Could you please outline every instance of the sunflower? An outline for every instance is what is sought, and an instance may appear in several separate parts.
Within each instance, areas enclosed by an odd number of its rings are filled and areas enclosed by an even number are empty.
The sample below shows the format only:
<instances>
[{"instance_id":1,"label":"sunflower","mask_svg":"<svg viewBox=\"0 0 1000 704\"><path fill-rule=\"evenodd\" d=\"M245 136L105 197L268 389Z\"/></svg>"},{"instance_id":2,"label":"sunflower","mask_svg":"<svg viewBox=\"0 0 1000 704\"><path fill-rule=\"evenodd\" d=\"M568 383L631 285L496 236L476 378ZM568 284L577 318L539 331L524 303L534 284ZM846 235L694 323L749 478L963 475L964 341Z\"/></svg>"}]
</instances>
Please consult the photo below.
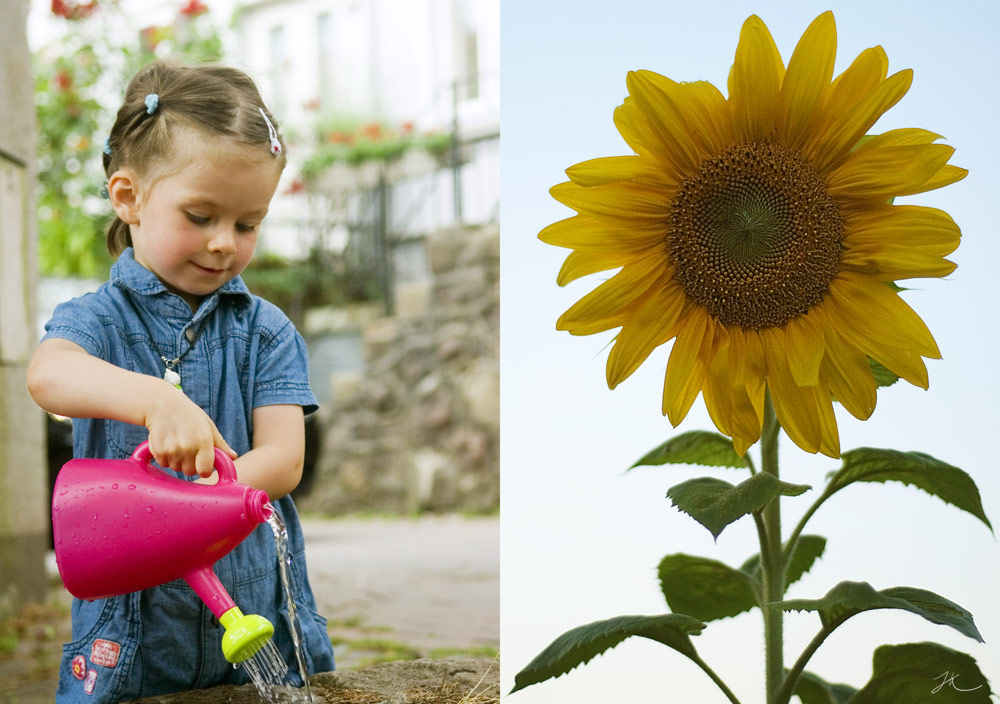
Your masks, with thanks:
<instances>
[{"instance_id":1,"label":"sunflower","mask_svg":"<svg viewBox=\"0 0 1000 704\"><path fill-rule=\"evenodd\" d=\"M881 46L865 50L835 79L836 27L830 11L811 22L785 67L766 25L755 15L744 22L728 82L728 98L708 82L679 83L647 70L627 74L628 96L614 114L615 125L634 154L593 159L568 168L569 180L550 189L553 197L579 214L546 227L538 236L546 243L572 249L558 276L559 285L599 271L620 270L562 314L556 328L581 336L619 328L607 362L607 382L612 389L634 372L660 344L673 340L664 380L662 410L674 427L683 420L700 392L715 426L731 438L740 455L760 438L767 392L783 429L803 450L840 456L834 399L858 419L867 419L876 407L876 385L870 359L916 386L928 388L924 358L940 358L938 347L923 321L899 296L895 281L917 277L943 277L956 267L944 257L958 246L961 231L947 213L930 207L892 204L894 197L926 192L962 179L967 171L947 163L955 149L937 142L941 136L923 129L895 129L873 136L867 132L910 88L911 69L888 75L888 59Z\"/></svg>"}]
</instances>

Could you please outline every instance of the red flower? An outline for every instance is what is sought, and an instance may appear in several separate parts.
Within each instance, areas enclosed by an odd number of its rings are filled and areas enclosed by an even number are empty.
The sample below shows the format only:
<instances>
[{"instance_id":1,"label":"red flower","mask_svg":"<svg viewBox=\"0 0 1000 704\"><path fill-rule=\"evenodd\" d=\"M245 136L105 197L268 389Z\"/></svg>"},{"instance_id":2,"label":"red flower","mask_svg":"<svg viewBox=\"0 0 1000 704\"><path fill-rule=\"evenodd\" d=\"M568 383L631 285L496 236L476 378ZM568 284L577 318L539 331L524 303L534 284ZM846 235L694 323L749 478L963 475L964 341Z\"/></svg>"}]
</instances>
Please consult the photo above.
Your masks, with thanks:
<instances>
[{"instance_id":1,"label":"red flower","mask_svg":"<svg viewBox=\"0 0 1000 704\"><path fill-rule=\"evenodd\" d=\"M382 134L381 126L376 123L367 123L362 129L362 134L372 140L378 140Z\"/></svg>"},{"instance_id":2,"label":"red flower","mask_svg":"<svg viewBox=\"0 0 1000 704\"><path fill-rule=\"evenodd\" d=\"M296 194L302 192L306 190L306 186L304 182L299 178L295 178L292 182L284 192L285 195L291 195Z\"/></svg>"},{"instance_id":3,"label":"red flower","mask_svg":"<svg viewBox=\"0 0 1000 704\"><path fill-rule=\"evenodd\" d=\"M69 91L72 87L72 76L64 69L60 69L54 77L54 81L58 89L62 91Z\"/></svg>"},{"instance_id":4,"label":"red flower","mask_svg":"<svg viewBox=\"0 0 1000 704\"><path fill-rule=\"evenodd\" d=\"M353 141L351 135L338 131L334 131L329 134L327 138L330 143L339 144L351 143Z\"/></svg>"},{"instance_id":5,"label":"red flower","mask_svg":"<svg viewBox=\"0 0 1000 704\"><path fill-rule=\"evenodd\" d=\"M401 124L401 132L405 135L409 135L413 133L414 127L414 122L408 121Z\"/></svg>"},{"instance_id":6,"label":"red flower","mask_svg":"<svg viewBox=\"0 0 1000 704\"><path fill-rule=\"evenodd\" d=\"M89 0L89 2L78 2L75 0L52 0L51 5L51 9L52 13L70 20L78 20L86 18L96 10L98 0Z\"/></svg>"},{"instance_id":7,"label":"red flower","mask_svg":"<svg viewBox=\"0 0 1000 704\"><path fill-rule=\"evenodd\" d=\"M208 7L199 0L189 0L189 2L180 9L180 14L190 17L193 17L204 13L208 11Z\"/></svg>"}]
</instances>

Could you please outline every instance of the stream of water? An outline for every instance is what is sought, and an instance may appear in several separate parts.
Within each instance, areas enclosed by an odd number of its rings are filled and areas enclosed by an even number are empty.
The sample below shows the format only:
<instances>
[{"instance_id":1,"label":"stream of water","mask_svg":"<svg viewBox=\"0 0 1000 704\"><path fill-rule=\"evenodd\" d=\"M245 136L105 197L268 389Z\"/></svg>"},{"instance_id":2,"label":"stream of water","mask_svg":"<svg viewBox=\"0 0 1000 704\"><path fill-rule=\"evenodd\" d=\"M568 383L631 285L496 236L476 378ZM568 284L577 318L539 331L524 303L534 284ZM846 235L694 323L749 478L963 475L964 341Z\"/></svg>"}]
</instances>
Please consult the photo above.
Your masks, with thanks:
<instances>
[{"instance_id":1,"label":"stream of water","mask_svg":"<svg viewBox=\"0 0 1000 704\"><path fill-rule=\"evenodd\" d=\"M288 701L304 704L314 702L308 679L308 673L303 652L301 632L294 598L294 576L290 568L287 531L277 511L268 505L270 512L268 522L275 537L280 575L284 590L288 609L288 624L295 649L298 669L304 683L303 689L296 690L285 687L288 667L271 639L255 654L240 664L246 671L262 699L269 704L280 704ZM274 624L277 629L282 624Z\"/></svg>"}]
</instances>

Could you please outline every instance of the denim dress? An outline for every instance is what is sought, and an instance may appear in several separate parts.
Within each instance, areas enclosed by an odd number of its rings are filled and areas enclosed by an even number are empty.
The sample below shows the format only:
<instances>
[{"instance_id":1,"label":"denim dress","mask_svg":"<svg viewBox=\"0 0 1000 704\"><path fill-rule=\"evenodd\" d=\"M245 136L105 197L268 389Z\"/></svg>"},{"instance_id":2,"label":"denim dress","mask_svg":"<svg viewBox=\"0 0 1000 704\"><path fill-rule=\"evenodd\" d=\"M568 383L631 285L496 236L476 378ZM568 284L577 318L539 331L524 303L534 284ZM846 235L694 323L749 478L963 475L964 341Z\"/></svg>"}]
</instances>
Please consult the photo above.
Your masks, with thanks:
<instances>
[{"instance_id":1,"label":"denim dress","mask_svg":"<svg viewBox=\"0 0 1000 704\"><path fill-rule=\"evenodd\" d=\"M251 294L238 276L204 299L193 316L187 302L167 291L156 276L134 260L132 249L125 250L113 266L109 280L97 291L59 305L46 325L43 340L54 337L73 341L92 355L132 371L162 377L165 367L160 355L171 359L184 355L177 367L185 394L207 412L231 447L241 456L252 449L252 410L260 405L299 404L307 414L318 408L309 384L306 346L290 321L277 307ZM94 601L74 599L72 607L72 641L64 646L56 703L60 704L126 701L166 693L249 681L245 671L226 662L220 647L224 628L183 579L141 591ZM261 524L234 550L214 564L216 573L242 613L264 615L275 627L273 641L289 667L289 684L302 685L290 629L287 603L279 574L275 540L269 524ZM296 609L302 631L305 662L310 673L334 669L332 645L308 582L301 525L290 495L273 502L287 529ZM74 419L74 457L125 459L148 437L145 427L104 419ZM178 525L177 530L198 530L197 525ZM194 480L180 473L170 472L181 479Z\"/></svg>"}]
</instances>

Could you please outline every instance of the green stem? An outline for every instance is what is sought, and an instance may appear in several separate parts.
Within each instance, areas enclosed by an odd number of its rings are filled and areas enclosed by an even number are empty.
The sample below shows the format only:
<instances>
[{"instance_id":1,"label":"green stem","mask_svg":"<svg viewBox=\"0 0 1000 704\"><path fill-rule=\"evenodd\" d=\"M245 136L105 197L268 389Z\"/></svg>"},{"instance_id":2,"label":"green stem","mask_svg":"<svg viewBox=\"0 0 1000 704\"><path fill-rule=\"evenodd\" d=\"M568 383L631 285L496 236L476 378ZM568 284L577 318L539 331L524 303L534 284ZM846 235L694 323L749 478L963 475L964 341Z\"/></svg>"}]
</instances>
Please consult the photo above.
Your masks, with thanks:
<instances>
[{"instance_id":1,"label":"green stem","mask_svg":"<svg viewBox=\"0 0 1000 704\"><path fill-rule=\"evenodd\" d=\"M761 561L764 589L764 604L762 609L765 635L766 679L766 704L775 704L784 679L783 648L783 610L771 604L783 601L785 561L782 554L780 514L780 497L776 497L763 509L763 521L768 549L768 560L763 553ZM769 394L766 393L761 442L761 471L779 478L778 455L778 434L780 429Z\"/></svg>"},{"instance_id":2,"label":"green stem","mask_svg":"<svg viewBox=\"0 0 1000 704\"><path fill-rule=\"evenodd\" d=\"M816 500L802 517L788 539L785 543L783 551L783 558L786 563L790 560L792 552L794 551L798 539L807 522L824 502L835 492L830 492L826 490Z\"/></svg>"},{"instance_id":3,"label":"green stem","mask_svg":"<svg viewBox=\"0 0 1000 704\"><path fill-rule=\"evenodd\" d=\"M732 704L742 704L739 700L720 677L699 657L696 655L693 657L688 655L712 680L726 696Z\"/></svg>"},{"instance_id":4,"label":"green stem","mask_svg":"<svg viewBox=\"0 0 1000 704\"><path fill-rule=\"evenodd\" d=\"M833 631L847 619L839 619L823 627L803 651L791 669L778 693L775 704L789 704L798 680L811 657Z\"/></svg>"}]
</instances>

